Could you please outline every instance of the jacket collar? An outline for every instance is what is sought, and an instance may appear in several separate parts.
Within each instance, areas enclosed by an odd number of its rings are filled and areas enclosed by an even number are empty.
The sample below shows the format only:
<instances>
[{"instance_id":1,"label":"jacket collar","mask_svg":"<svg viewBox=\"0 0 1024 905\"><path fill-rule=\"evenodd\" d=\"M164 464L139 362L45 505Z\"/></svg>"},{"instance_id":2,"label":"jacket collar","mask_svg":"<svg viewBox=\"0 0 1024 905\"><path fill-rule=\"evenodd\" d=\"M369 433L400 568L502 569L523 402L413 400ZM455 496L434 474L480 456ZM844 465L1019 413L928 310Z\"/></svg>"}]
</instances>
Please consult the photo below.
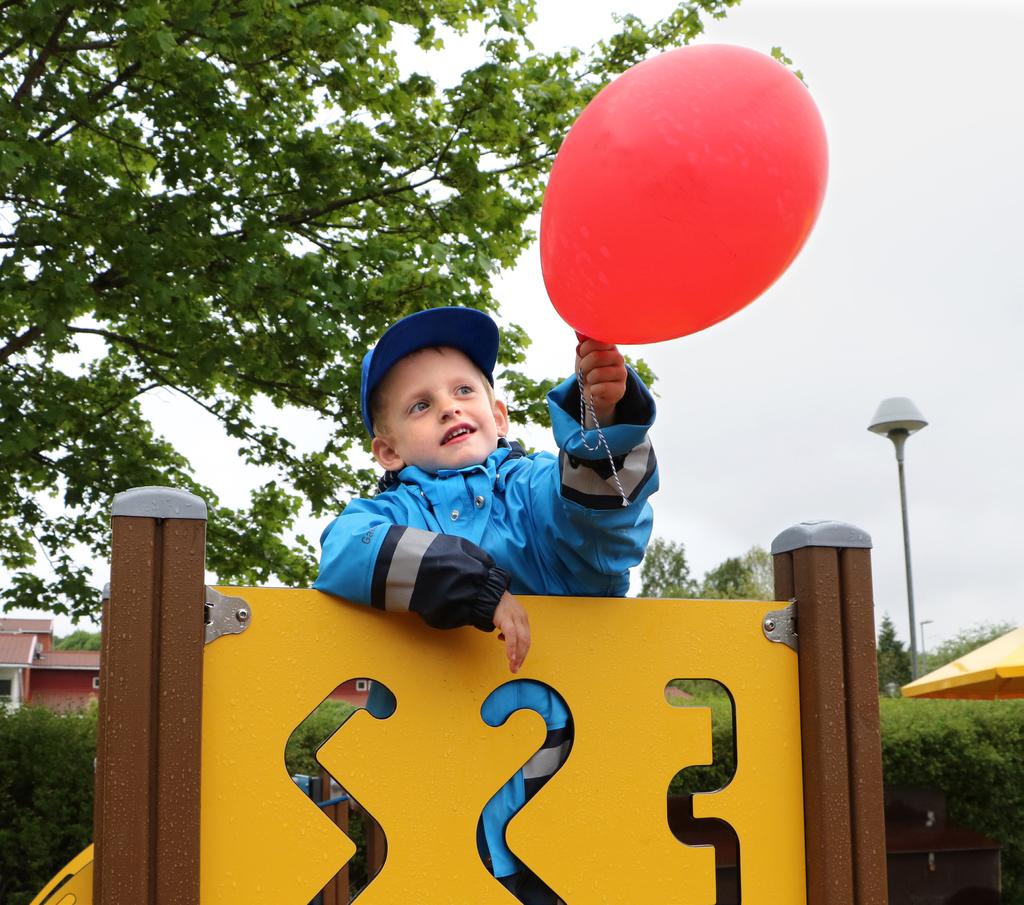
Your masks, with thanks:
<instances>
[{"instance_id":1,"label":"jacket collar","mask_svg":"<svg viewBox=\"0 0 1024 905\"><path fill-rule=\"evenodd\" d=\"M443 470L437 473L427 472L416 466L408 466L398 471L387 471L378 479L378 492L383 493L402 484L409 484L423 487L434 483L437 479L457 474L467 474L477 471L484 471L489 475L492 482L496 479L499 467L505 462L526 456L523 447L517 442L499 438L497 447L483 463L472 465L459 469Z\"/></svg>"}]
</instances>

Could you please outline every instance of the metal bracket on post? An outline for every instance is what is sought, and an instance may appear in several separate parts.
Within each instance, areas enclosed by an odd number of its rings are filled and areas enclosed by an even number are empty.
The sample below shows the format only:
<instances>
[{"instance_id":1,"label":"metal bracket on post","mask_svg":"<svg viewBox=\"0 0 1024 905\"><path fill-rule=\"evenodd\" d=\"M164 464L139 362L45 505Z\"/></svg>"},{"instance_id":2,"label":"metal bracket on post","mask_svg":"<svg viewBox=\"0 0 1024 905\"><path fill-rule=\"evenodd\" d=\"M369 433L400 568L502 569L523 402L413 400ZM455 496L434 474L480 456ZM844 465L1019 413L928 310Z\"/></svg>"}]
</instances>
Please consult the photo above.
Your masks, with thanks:
<instances>
[{"instance_id":1,"label":"metal bracket on post","mask_svg":"<svg viewBox=\"0 0 1024 905\"><path fill-rule=\"evenodd\" d=\"M780 610L771 611L766 614L762 624L764 634L769 641L784 644L796 652L799 648L797 626L797 613L796 600L792 599L788 606Z\"/></svg>"},{"instance_id":2,"label":"metal bracket on post","mask_svg":"<svg viewBox=\"0 0 1024 905\"><path fill-rule=\"evenodd\" d=\"M205 643L207 644L223 635L232 634L239 634L245 631L251 623L252 613L246 601L238 597L228 597L208 586L205 589Z\"/></svg>"}]
</instances>

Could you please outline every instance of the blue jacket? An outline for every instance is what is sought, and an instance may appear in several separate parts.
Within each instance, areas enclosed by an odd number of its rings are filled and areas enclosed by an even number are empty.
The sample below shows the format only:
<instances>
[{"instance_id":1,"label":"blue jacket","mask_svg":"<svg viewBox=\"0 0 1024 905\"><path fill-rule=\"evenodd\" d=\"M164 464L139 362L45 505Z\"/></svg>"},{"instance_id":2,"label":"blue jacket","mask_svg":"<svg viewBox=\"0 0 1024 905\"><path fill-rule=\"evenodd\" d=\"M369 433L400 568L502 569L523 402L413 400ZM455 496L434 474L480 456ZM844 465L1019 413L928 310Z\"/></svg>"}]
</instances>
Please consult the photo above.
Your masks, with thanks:
<instances>
[{"instance_id":1,"label":"blue jacket","mask_svg":"<svg viewBox=\"0 0 1024 905\"><path fill-rule=\"evenodd\" d=\"M323 532L320 572L314 587L355 602L389 610L414 610L432 627L447 628L469 625L493 631L493 614L502 593L585 596L624 596L629 586L629 569L640 562L650 536L653 515L646 498L658 488L657 462L646 434L656 414L653 398L632 370L625 396L616 408L616 423L603 429L628 505L624 505L596 430L580 432L579 388L574 377L564 381L547 396L559 456L544 452L526 455L518 445L503 443L482 464L430 474L412 465L402 469L374 498L354 500ZM490 725L499 725L516 709L534 709L544 717L549 731L544 747L499 791L483 811L483 831L495 876L508 876L522 867L503 843L507 822L564 761L572 738L568 712L560 697L539 683L521 679L498 688L484 703L483 716ZM378 717L391 713L394 703L386 689L374 684L367 708Z\"/></svg>"}]
</instances>

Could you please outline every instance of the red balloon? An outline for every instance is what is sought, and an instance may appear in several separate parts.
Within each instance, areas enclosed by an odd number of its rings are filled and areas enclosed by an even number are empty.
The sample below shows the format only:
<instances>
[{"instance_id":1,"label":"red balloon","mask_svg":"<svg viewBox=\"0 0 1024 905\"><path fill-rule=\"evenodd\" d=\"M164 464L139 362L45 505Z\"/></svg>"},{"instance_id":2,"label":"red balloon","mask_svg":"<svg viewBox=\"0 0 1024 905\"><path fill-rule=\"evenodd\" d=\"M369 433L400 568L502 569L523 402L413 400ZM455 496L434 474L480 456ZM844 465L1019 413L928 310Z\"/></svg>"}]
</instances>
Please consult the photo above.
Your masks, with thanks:
<instances>
[{"instance_id":1,"label":"red balloon","mask_svg":"<svg viewBox=\"0 0 1024 905\"><path fill-rule=\"evenodd\" d=\"M793 74L771 57L745 48L723 45L696 45L673 50L634 66L597 94L571 128L553 164L542 210L540 240L542 270L548 294L561 317L580 333L609 342L646 343L691 334L724 319L757 298L783 273L805 243L820 210L827 178L827 143L822 119L807 89Z\"/></svg>"}]
</instances>

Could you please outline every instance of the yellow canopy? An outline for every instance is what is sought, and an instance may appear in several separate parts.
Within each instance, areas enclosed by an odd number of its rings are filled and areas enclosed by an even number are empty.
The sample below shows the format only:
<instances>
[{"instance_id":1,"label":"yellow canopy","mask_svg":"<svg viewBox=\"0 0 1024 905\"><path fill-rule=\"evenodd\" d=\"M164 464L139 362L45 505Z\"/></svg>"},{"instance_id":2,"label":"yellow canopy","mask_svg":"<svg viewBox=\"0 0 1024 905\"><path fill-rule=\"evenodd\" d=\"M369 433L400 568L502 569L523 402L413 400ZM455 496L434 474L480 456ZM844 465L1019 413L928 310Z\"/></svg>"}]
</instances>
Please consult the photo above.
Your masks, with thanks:
<instances>
[{"instance_id":1,"label":"yellow canopy","mask_svg":"<svg viewBox=\"0 0 1024 905\"><path fill-rule=\"evenodd\" d=\"M917 697L991 700L1024 697L1024 627L1018 627L1010 632L950 663L901 688L903 697Z\"/></svg>"}]
</instances>

